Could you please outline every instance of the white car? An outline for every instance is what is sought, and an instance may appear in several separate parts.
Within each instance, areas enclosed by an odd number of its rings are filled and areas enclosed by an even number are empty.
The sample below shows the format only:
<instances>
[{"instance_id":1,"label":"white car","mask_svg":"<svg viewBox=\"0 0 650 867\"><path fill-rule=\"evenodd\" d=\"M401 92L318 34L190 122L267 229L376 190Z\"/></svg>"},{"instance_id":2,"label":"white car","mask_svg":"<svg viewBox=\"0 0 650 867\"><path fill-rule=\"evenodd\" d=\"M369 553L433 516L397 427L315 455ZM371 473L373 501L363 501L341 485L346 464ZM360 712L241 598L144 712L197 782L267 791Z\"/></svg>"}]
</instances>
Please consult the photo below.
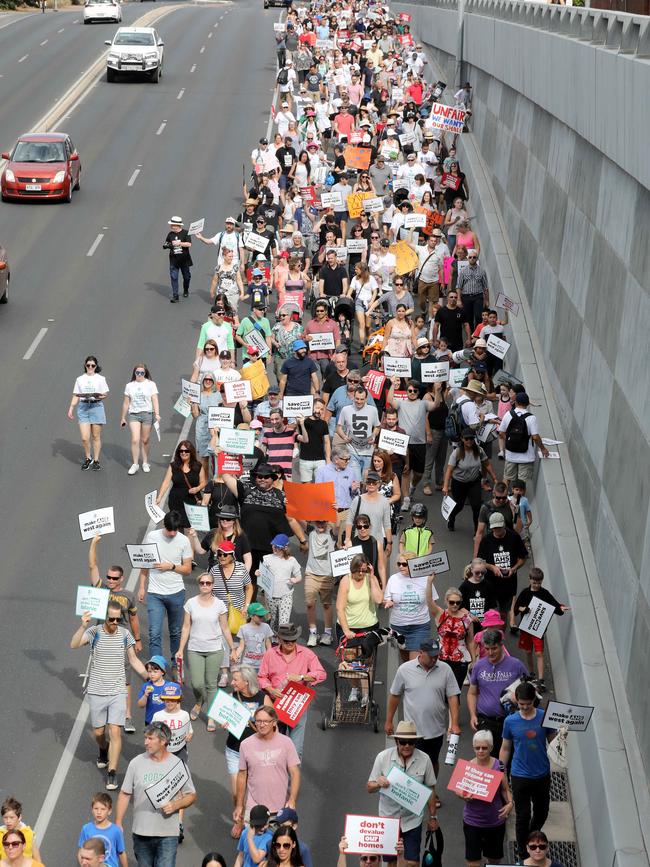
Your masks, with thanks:
<instances>
[{"instance_id":1,"label":"white car","mask_svg":"<svg viewBox=\"0 0 650 867\"><path fill-rule=\"evenodd\" d=\"M163 51L164 43L155 29L150 27L121 27L117 31L113 40L104 42L110 46L107 58L107 82L113 82L119 73L140 73L147 76L157 84L162 73L163 63Z\"/></svg>"},{"instance_id":2,"label":"white car","mask_svg":"<svg viewBox=\"0 0 650 867\"><path fill-rule=\"evenodd\" d=\"M83 23L88 24L94 21L109 21L121 23L122 19L122 12L119 0L86 0L84 7L83 18Z\"/></svg>"}]
</instances>

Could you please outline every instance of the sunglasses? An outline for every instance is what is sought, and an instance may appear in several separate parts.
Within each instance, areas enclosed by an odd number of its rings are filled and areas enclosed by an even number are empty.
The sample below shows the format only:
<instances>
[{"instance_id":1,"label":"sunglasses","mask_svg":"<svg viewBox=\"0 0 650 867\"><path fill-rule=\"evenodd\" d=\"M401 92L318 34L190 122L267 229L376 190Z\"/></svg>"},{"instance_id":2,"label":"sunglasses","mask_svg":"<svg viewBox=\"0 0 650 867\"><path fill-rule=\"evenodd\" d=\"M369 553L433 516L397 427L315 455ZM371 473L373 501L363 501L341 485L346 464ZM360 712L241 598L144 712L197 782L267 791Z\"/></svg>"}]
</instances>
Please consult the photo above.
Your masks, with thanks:
<instances>
[{"instance_id":1,"label":"sunglasses","mask_svg":"<svg viewBox=\"0 0 650 867\"><path fill-rule=\"evenodd\" d=\"M360 861L365 862L375 863L379 861L379 860L378 856L370 855L362 855L364 856L360 856Z\"/></svg>"},{"instance_id":2,"label":"sunglasses","mask_svg":"<svg viewBox=\"0 0 650 867\"><path fill-rule=\"evenodd\" d=\"M371 240L379 239L379 235L371 235Z\"/></svg>"},{"instance_id":3,"label":"sunglasses","mask_svg":"<svg viewBox=\"0 0 650 867\"><path fill-rule=\"evenodd\" d=\"M541 843L529 843L526 847L530 850L535 850L544 851L548 848L547 844Z\"/></svg>"},{"instance_id":4,"label":"sunglasses","mask_svg":"<svg viewBox=\"0 0 650 867\"><path fill-rule=\"evenodd\" d=\"M119 581L122 576L118 576L106 575L105 578L105 580L115 581Z\"/></svg>"},{"instance_id":5,"label":"sunglasses","mask_svg":"<svg viewBox=\"0 0 650 867\"><path fill-rule=\"evenodd\" d=\"M179 449L179 454L188 454L190 453L189 449Z\"/></svg>"},{"instance_id":6,"label":"sunglasses","mask_svg":"<svg viewBox=\"0 0 650 867\"><path fill-rule=\"evenodd\" d=\"M232 556L232 554L227 552L217 552L217 558L221 559L223 558L224 559L228 558Z\"/></svg>"},{"instance_id":7,"label":"sunglasses","mask_svg":"<svg viewBox=\"0 0 650 867\"><path fill-rule=\"evenodd\" d=\"M294 844L290 842L288 843L277 842L273 844L275 848L287 849L291 849L293 845Z\"/></svg>"},{"instance_id":8,"label":"sunglasses","mask_svg":"<svg viewBox=\"0 0 650 867\"><path fill-rule=\"evenodd\" d=\"M357 524L356 527L358 529L368 529L370 528L370 524L364 523L362 524Z\"/></svg>"},{"instance_id":9,"label":"sunglasses","mask_svg":"<svg viewBox=\"0 0 650 867\"><path fill-rule=\"evenodd\" d=\"M494 500L497 501L503 501L507 500L507 495L494 495Z\"/></svg>"},{"instance_id":10,"label":"sunglasses","mask_svg":"<svg viewBox=\"0 0 650 867\"><path fill-rule=\"evenodd\" d=\"M412 393L416 394L418 393L418 389L411 388L407 388L407 393Z\"/></svg>"},{"instance_id":11,"label":"sunglasses","mask_svg":"<svg viewBox=\"0 0 650 867\"><path fill-rule=\"evenodd\" d=\"M404 285L403 282L398 282L396 281L394 285L397 286L402 286Z\"/></svg>"},{"instance_id":12,"label":"sunglasses","mask_svg":"<svg viewBox=\"0 0 650 867\"><path fill-rule=\"evenodd\" d=\"M449 605L458 606L461 604L461 600L451 600L452 599L448 600L448 602Z\"/></svg>"},{"instance_id":13,"label":"sunglasses","mask_svg":"<svg viewBox=\"0 0 650 867\"><path fill-rule=\"evenodd\" d=\"M11 848L9 849L17 848L17 847L25 845L22 841L17 840L15 841L7 841L3 844L5 848Z\"/></svg>"},{"instance_id":14,"label":"sunglasses","mask_svg":"<svg viewBox=\"0 0 650 867\"><path fill-rule=\"evenodd\" d=\"M212 377L204 377L203 379L203 383L213 383L214 385L214 379L210 378Z\"/></svg>"},{"instance_id":15,"label":"sunglasses","mask_svg":"<svg viewBox=\"0 0 650 867\"><path fill-rule=\"evenodd\" d=\"M414 746L414 741L410 739L395 739L395 743L399 745L410 745Z\"/></svg>"},{"instance_id":16,"label":"sunglasses","mask_svg":"<svg viewBox=\"0 0 650 867\"><path fill-rule=\"evenodd\" d=\"M471 256L467 258L470 260L468 261L477 261L477 258L479 257Z\"/></svg>"},{"instance_id":17,"label":"sunglasses","mask_svg":"<svg viewBox=\"0 0 650 867\"><path fill-rule=\"evenodd\" d=\"M119 616L117 617L108 617L106 618L106 622L111 623L120 623L123 617Z\"/></svg>"},{"instance_id":18,"label":"sunglasses","mask_svg":"<svg viewBox=\"0 0 650 867\"><path fill-rule=\"evenodd\" d=\"M96 368L96 364L92 363L88 363L84 366L86 367L91 368Z\"/></svg>"},{"instance_id":19,"label":"sunglasses","mask_svg":"<svg viewBox=\"0 0 650 867\"><path fill-rule=\"evenodd\" d=\"M139 369L135 371L135 375L145 375L145 370Z\"/></svg>"},{"instance_id":20,"label":"sunglasses","mask_svg":"<svg viewBox=\"0 0 650 867\"><path fill-rule=\"evenodd\" d=\"M216 352L216 347L211 346L205 347L205 352L211 351L209 352Z\"/></svg>"},{"instance_id":21,"label":"sunglasses","mask_svg":"<svg viewBox=\"0 0 650 867\"><path fill-rule=\"evenodd\" d=\"M409 562L405 561L397 561L397 565L401 567L402 566L407 566Z\"/></svg>"},{"instance_id":22,"label":"sunglasses","mask_svg":"<svg viewBox=\"0 0 650 867\"><path fill-rule=\"evenodd\" d=\"M198 582L199 586L212 586L213 582L211 581L206 581L200 581Z\"/></svg>"}]
</instances>

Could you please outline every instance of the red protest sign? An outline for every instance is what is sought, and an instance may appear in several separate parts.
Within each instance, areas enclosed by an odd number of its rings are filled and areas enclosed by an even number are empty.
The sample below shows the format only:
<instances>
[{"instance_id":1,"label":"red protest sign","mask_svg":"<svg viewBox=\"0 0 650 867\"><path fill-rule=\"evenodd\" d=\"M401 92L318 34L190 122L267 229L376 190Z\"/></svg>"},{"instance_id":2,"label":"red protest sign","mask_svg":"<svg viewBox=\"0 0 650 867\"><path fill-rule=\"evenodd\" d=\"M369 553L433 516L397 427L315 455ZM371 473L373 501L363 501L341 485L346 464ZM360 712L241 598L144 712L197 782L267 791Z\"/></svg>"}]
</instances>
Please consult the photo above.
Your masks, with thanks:
<instances>
[{"instance_id":1,"label":"red protest sign","mask_svg":"<svg viewBox=\"0 0 650 867\"><path fill-rule=\"evenodd\" d=\"M451 792L471 794L473 798L487 802L492 802L503 778L503 773L497 770L483 769L465 760L459 759L454 770L447 787Z\"/></svg>"},{"instance_id":2,"label":"red protest sign","mask_svg":"<svg viewBox=\"0 0 650 867\"><path fill-rule=\"evenodd\" d=\"M286 499L286 513L288 517L309 521L322 520L336 523L336 518L334 482L316 483L300 483L285 481L284 486L284 491Z\"/></svg>"},{"instance_id":3,"label":"red protest sign","mask_svg":"<svg viewBox=\"0 0 650 867\"><path fill-rule=\"evenodd\" d=\"M312 205L317 201L317 197L316 190L315 186L311 185L309 186L300 188L300 193L304 203Z\"/></svg>"},{"instance_id":4,"label":"red protest sign","mask_svg":"<svg viewBox=\"0 0 650 867\"><path fill-rule=\"evenodd\" d=\"M412 14L403 12L399 14L399 19L401 22L410 23L411 21L411 15Z\"/></svg>"},{"instance_id":5,"label":"red protest sign","mask_svg":"<svg viewBox=\"0 0 650 867\"><path fill-rule=\"evenodd\" d=\"M304 294L302 290L299 290L294 292L288 291L284 292L284 298L283 303L286 304L291 303L297 305L301 313L303 312L304 304Z\"/></svg>"},{"instance_id":6,"label":"red protest sign","mask_svg":"<svg viewBox=\"0 0 650 867\"><path fill-rule=\"evenodd\" d=\"M373 399L378 400L381 396L384 383L386 379L386 375L378 371L372 370L365 375L364 382L368 391L373 398Z\"/></svg>"},{"instance_id":7,"label":"red protest sign","mask_svg":"<svg viewBox=\"0 0 650 867\"><path fill-rule=\"evenodd\" d=\"M229 455L224 452L220 452L217 457L217 465L218 473L226 473L237 476L242 474L243 470L242 459L241 455Z\"/></svg>"},{"instance_id":8,"label":"red protest sign","mask_svg":"<svg viewBox=\"0 0 650 867\"><path fill-rule=\"evenodd\" d=\"M274 706L277 712L279 721L284 723L293 728L299 721L307 709L315 695L315 691L302 683L294 682L289 682L285 687L280 697L274 702Z\"/></svg>"}]
</instances>

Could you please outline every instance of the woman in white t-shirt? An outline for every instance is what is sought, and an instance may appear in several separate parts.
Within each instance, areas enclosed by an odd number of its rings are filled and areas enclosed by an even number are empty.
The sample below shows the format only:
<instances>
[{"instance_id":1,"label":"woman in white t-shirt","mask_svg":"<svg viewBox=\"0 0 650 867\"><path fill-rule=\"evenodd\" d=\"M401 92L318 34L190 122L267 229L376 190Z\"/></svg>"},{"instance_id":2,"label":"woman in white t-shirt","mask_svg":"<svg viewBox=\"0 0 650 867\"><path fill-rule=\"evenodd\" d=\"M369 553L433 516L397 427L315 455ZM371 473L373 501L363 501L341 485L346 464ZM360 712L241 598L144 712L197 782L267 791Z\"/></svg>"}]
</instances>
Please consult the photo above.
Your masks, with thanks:
<instances>
[{"instance_id":1,"label":"woman in white t-shirt","mask_svg":"<svg viewBox=\"0 0 650 867\"><path fill-rule=\"evenodd\" d=\"M95 356L88 356L84 363L84 373L76 379L73 389L73 393L68 412L68 418L72 421L74 408L76 407L82 445L85 453L85 458L81 466L82 470L92 469L97 470L101 469L99 461L101 450L101 428L106 422L105 411L103 401L110 391L105 378L100 375L101 369Z\"/></svg>"},{"instance_id":2,"label":"woman in white t-shirt","mask_svg":"<svg viewBox=\"0 0 650 867\"><path fill-rule=\"evenodd\" d=\"M150 372L145 364L139 363L133 368L131 380L125 386L121 420L121 427L126 427L128 421L131 434L131 442L132 464L128 471L129 476L137 473L139 468L140 452L142 453L142 468L145 473L150 472L149 455L150 433L155 420L158 425L161 419L159 408L158 390L156 384L151 378Z\"/></svg>"},{"instance_id":3,"label":"woman in white t-shirt","mask_svg":"<svg viewBox=\"0 0 650 867\"><path fill-rule=\"evenodd\" d=\"M398 571L389 577L384 594L384 607L390 609L389 624L395 631L404 635L406 642L400 653L403 661L415 658L420 651L420 644L431 638L431 619L426 597L427 576L411 578L407 562L416 556L413 552L398 555L396 563Z\"/></svg>"},{"instance_id":4,"label":"woman in white t-shirt","mask_svg":"<svg viewBox=\"0 0 650 867\"><path fill-rule=\"evenodd\" d=\"M375 308L378 294L378 283L374 276L371 276L368 265L363 262L355 264L355 275L350 282L350 292L355 300L355 311L359 332L359 339L361 347L365 347L367 329L371 326L371 312Z\"/></svg>"},{"instance_id":5,"label":"woman in white t-shirt","mask_svg":"<svg viewBox=\"0 0 650 867\"><path fill-rule=\"evenodd\" d=\"M177 659L182 659L186 647L190 682L196 702L190 713L190 718L195 721L204 705L209 709L216 695L220 669L224 658L224 641L231 655L235 650L228 624L227 604L212 594L214 579L208 571L198 576L199 594L183 604L185 613ZM208 719L207 731L216 731L216 725L213 719Z\"/></svg>"}]
</instances>

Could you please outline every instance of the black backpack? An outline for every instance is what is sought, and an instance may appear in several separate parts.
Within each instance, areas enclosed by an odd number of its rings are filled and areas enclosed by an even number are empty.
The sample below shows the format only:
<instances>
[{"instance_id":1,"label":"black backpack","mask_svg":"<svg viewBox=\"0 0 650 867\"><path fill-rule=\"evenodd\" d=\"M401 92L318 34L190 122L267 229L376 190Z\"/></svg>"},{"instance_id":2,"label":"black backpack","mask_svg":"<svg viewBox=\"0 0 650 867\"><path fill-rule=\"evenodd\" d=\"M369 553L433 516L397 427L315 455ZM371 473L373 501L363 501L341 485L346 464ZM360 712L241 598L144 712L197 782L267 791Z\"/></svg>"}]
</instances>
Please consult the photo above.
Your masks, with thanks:
<instances>
[{"instance_id":1,"label":"black backpack","mask_svg":"<svg viewBox=\"0 0 650 867\"><path fill-rule=\"evenodd\" d=\"M513 411L511 415L511 420L507 428L505 440L506 449L512 452L519 453L525 453L528 449L530 437L526 421L532 414L528 412L522 414L518 414Z\"/></svg>"},{"instance_id":2,"label":"black backpack","mask_svg":"<svg viewBox=\"0 0 650 867\"><path fill-rule=\"evenodd\" d=\"M287 68L283 67L279 72L277 79L277 83L283 86L288 83L289 75Z\"/></svg>"},{"instance_id":3,"label":"black backpack","mask_svg":"<svg viewBox=\"0 0 650 867\"><path fill-rule=\"evenodd\" d=\"M466 398L454 403L449 409L445 422L445 436L451 442L459 442L461 437L461 431L466 426L463 419L461 408L462 405L470 401L470 398Z\"/></svg>"}]
</instances>

